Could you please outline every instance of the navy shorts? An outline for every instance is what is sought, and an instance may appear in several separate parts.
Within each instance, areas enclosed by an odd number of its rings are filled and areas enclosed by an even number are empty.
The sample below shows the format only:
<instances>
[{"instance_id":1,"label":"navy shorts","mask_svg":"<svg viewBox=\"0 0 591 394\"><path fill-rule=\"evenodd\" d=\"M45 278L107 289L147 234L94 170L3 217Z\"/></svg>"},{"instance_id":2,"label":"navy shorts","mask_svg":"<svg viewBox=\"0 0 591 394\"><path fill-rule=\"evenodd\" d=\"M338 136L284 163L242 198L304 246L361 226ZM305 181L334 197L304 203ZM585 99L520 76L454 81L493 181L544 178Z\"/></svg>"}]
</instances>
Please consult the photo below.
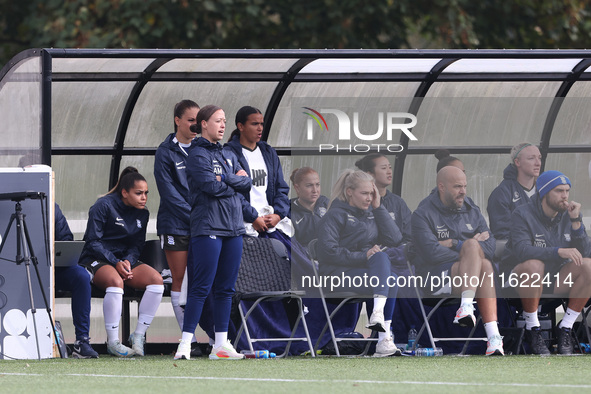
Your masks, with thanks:
<instances>
[{"instance_id":1,"label":"navy shorts","mask_svg":"<svg viewBox=\"0 0 591 394\"><path fill-rule=\"evenodd\" d=\"M160 236L161 248L166 251L189 251L190 236L186 236L174 235L165 234Z\"/></svg>"},{"instance_id":2,"label":"navy shorts","mask_svg":"<svg viewBox=\"0 0 591 394\"><path fill-rule=\"evenodd\" d=\"M83 268L84 267L91 277L91 283L93 280L94 276L99 269L104 266L108 265L114 267L113 265L109 263L104 261L95 260L91 260L86 263L80 264ZM145 264L145 263L139 260L135 263L137 264L132 265L132 269L139 266L140 265Z\"/></svg>"}]
</instances>

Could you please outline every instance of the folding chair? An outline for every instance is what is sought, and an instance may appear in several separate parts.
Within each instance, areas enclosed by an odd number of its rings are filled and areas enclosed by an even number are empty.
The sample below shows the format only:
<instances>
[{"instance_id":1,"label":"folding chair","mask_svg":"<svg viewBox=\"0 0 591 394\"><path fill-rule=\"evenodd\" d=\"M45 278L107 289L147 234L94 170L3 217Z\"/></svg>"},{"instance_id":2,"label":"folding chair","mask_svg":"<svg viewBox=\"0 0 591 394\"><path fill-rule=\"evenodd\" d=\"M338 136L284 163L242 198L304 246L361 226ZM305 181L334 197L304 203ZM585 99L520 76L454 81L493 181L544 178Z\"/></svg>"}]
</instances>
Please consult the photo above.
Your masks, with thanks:
<instances>
[{"instance_id":1,"label":"folding chair","mask_svg":"<svg viewBox=\"0 0 591 394\"><path fill-rule=\"evenodd\" d=\"M253 343L258 342L287 342L284 352L276 357L284 357L288 355L292 341L306 341L313 358L315 355L303 310L302 296L306 294L302 291L293 291L291 284L291 264L287 257L286 247L277 239L244 237L243 251L241 263L235 288L238 300L255 301L245 313L242 304L238 301L238 308L241 320L241 324L236 336L236 344L240 339L244 331L250 350L254 350ZM289 337L275 338L253 338L248 327L248 319L256 308L263 302L275 301L293 298L297 303L298 314L294 323ZM304 330L305 337L294 337L300 321Z\"/></svg>"},{"instance_id":2,"label":"folding chair","mask_svg":"<svg viewBox=\"0 0 591 394\"><path fill-rule=\"evenodd\" d=\"M318 338L314 347L314 351L316 351L323 337L328 329L335 349L336 356L341 356L338 346L338 342L345 341L367 341L364 351L358 356L363 356L367 354L370 348L372 342L377 342L376 332L372 332L372 336L368 338L344 338L336 337L333 325L332 320L342 307L349 303L360 303L372 298L370 295L361 295L357 293L343 291L330 293L330 298L326 298L322 286L318 286L319 296L321 300L327 321L322 330ZM310 242L308 246L308 250L313 261L313 267L316 283L320 283L320 278L318 273L316 247L317 241L316 239ZM328 309L327 302L335 303L337 305L331 314Z\"/></svg>"},{"instance_id":3,"label":"folding chair","mask_svg":"<svg viewBox=\"0 0 591 394\"><path fill-rule=\"evenodd\" d=\"M459 299L455 296L446 294L436 298L432 297L424 297L420 291L419 286L414 286L415 292L419 303L421 314L423 319L423 323L417 334L417 338L413 345L412 351L414 351L424 331L426 331L431 345L434 349L436 346L436 342L451 341L464 341L464 345L459 355L464 355L466 352L470 341L487 341L487 337L474 337L474 333L481 320L481 316L478 317L474 326L467 337L434 337L430 324L430 320L440 307L455 304L459 305ZM411 273L415 272L414 267L408 259L407 261L407 265ZM426 314L425 306L431 307L430 313Z\"/></svg>"}]
</instances>

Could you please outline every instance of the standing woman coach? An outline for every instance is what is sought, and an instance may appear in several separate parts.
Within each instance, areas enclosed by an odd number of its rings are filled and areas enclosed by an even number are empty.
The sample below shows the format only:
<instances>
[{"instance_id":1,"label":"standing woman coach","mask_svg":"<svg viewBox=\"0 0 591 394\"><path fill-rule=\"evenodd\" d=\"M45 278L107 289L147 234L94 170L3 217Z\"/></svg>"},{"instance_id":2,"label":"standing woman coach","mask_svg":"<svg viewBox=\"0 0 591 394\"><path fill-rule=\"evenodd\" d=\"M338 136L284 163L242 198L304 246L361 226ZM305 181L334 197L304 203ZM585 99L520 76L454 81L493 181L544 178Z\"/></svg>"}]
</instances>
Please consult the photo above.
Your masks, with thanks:
<instances>
[{"instance_id":1,"label":"standing woman coach","mask_svg":"<svg viewBox=\"0 0 591 394\"><path fill-rule=\"evenodd\" d=\"M191 235L189 259L187 264L188 278L188 292L182 336L174 359L190 359L190 344L197 324L202 313L204 302L212 287L214 292L215 343L209 359L240 359L245 356L236 352L227 339L227 335L232 299L242 254L242 237L245 232L243 221L241 201L239 192L249 192L251 185L251 181L246 172L241 168L235 155L231 152L222 150L221 141L224 134L226 121L224 112L220 107L209 105L202 108L197 115L197 123L191 128L202 137L194 141L187 160L187 170L191 208Z\"/></svg>"}]
</instances>

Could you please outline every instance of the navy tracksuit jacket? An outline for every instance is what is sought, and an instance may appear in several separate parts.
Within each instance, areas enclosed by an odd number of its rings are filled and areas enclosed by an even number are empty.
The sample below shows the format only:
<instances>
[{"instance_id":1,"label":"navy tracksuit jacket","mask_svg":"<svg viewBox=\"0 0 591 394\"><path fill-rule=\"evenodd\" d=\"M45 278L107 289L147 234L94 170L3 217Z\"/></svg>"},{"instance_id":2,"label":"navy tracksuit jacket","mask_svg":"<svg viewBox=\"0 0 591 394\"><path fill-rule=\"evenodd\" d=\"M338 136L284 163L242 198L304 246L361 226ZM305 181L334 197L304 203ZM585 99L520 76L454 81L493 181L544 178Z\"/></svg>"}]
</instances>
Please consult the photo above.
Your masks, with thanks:
<instances>
[{"instance_id":1,"label":"navy tracksuit jacket","mask_svg":"<svg viewBox=\"0 0 591 394\"><path fill-rule=\"evenodd\" d=\"M503 176L504 180L495 188L489 197L488 201L487 210L491 229L496 239L508 239L511 231L511 223L512 213L516 207L529 203L531 199L527 195L524 189L517 181L517 170L514 165L510 164L504 170Z\"/></svg>"},{"instance_id":2,"label":"navy tracksuit jacket","mask_svg":"<svg viewBox=\"0 0 591 394\"><path fill-rule=\"evenodd\" d=\"M146 229L149 218L149 213L147 209L139 209L125 205L118 194L107 194L96 201L94 205L90 208L86 231L84 236L85 244L79 262L81 264L96 260L109 263L114 266L121 260L128 260L133 267L137 262L145 243Z\"/></svg>"},{"instance_id":3,"label":"navy tracksuit jacket","mask_svg":"<svg viewBox=\"0 0 591 394\"><path fill-rule=\"evenodd\" d=\"M516 265L530 259L542 260L550 270L557 270L565 261L558 254L558 248L577 248L583 257L591 257L591 242L582 223L578 231L572 230L572 225L567 212L558 213L556 217L551 219L544 214L538 193L531 198L531 203L517 207L513 213L511 224L511 235L506 247L503 263L504 268L512 269Z\"/></svg>"},{"instance_id":4,"label":"navy tracksuit jacket","mask_svg":"<svg viewBox=\"0 0 591 394\"><path fill-rule=\"evenodd\" d=\"M367 262L367 251L375 245L393 247L398 245L402 240L402 234L386 209L382 206L375 209L362 210L336 198L318 225L318 230L317 254L321 273L326 274L346 268L356 268L363 267Z\"/></svg>"},{"instance_id":5,"label":"navy tracksuit jacket","mask_svg":"<svg viewBox=\"0 0 591 394\"><path fill-rule=\"evenodd\" d=\"M251 177L234 175L242 168L235 155L231 150L222 150L222 146L218 143L212 143L202 137L194 140L187 160L188 180L190 192L189 200L192 208L191 213L191 237L210 235L232 237L245 234L240 193L248 193L251 187ZM223 177L221 182L216 180L216 175Z\"/></svg>"},{"instance_id":6,"label":"navy tracksuit jacket","mask_svg":"<svg viewBox=\"0 0 591 394\"><path fill-rule=\"evenodd\" d=\"M154 174L160 198L160 203L157 216L157 235L169 234L171 235L190 236L190 219L191 207L189 203L189 190L186 171L187 166L186 162L187 158L185 151L188 152L190 148L181 148L178 143L173 142L176 133L171 133L160 145L155 153Z\"/></svg>"},{"instance_id":7,"label":"navy tracksuit jacket","mask_svg":"<svg viewBox=\"0 0 591 394\"><path fill-rule=\"evenodd\" d=\"M329 201L326 196L320 195L314 207L314 211L309 211L309 210L300 205L297 198L291 199L291 217L293 226L295 230L295 237L302 246L307 247L310 241L317 238L318 225L322 217L326 214Z\"/></svg>"},{"instance_id":8,"label":"navy tracksuit jacket","mask_svg":"<svg viewBox=\"0 0 591 394\"><path fill-rule=\"evenodd\" d=\"M460 209L450 209L444 206L439 197L439 193L435 191L423 200L413 213L411 217L414 255L412 260L419 274L425 274L440 265L453 263L458 261L462 243L461 241L455 250L441 245L438 242L449 239L455 239L462 241L472 238L475 234L489 231L490 237L485 241L480 243L486 258L491 260L494 254L496 242L486 223L479 209L469 198L465 198L464 203Z\"/></svg>"}]
</instances>

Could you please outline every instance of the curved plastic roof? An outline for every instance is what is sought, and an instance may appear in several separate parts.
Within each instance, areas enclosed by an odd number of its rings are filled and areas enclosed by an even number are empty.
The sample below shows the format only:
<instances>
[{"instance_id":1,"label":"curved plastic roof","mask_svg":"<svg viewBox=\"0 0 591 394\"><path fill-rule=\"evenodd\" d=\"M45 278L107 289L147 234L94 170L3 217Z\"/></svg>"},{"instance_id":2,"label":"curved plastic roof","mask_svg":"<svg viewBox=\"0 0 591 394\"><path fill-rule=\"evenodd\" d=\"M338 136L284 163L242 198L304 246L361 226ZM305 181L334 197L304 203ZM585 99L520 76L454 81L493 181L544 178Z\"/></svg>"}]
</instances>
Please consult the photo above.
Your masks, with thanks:
<instances>
[{"instance_id":1,"label":"curved plastic roof","mask_svg":"<svg viewBox=\"0 0 591 394\"><path fill-rule=\"evenodd\" d=\"M168 50L31 49L20 54L0 71L1 166L16 166L22 154L32 154L36 161L51 165L56 173L56 197L69 220L84 220L89 206L115 182L119 172L125 165L136 165L153 186L149 206L154 219L159 204L152 172L155 149L172 130L174 103L187 98L204 105L214 103L224 108L230 131L236 111L245 104L260 108L265 116L264 137L281 155L286 179L293 168L306 165L319 169L325 195L342 169L351 167L365 150L376 151L368 139L382 120L385 127L400 120L386 119L391 112L414 115L418 123L411 129L416 141L395 127L387 142L401 146L401 152L393 153L394 191L400 193L412 210L435 184L436 149L445 148L463 160L468 174L469 193L485 212L487 196L501 180L511 146L526 140L539 145L547 169L560 169L574 181L573 197L582 200L584 209L591 209L589 173L591 154L591 52L580 50ZM337 107L347 113L353 129L357 112L361 137L354 132L348 144L353 148L319 152L317 136L304 132L312 120L303 108L313 109L325 115L327 131L342 127L330 109Z\"/></svg>"}]
</instances>

